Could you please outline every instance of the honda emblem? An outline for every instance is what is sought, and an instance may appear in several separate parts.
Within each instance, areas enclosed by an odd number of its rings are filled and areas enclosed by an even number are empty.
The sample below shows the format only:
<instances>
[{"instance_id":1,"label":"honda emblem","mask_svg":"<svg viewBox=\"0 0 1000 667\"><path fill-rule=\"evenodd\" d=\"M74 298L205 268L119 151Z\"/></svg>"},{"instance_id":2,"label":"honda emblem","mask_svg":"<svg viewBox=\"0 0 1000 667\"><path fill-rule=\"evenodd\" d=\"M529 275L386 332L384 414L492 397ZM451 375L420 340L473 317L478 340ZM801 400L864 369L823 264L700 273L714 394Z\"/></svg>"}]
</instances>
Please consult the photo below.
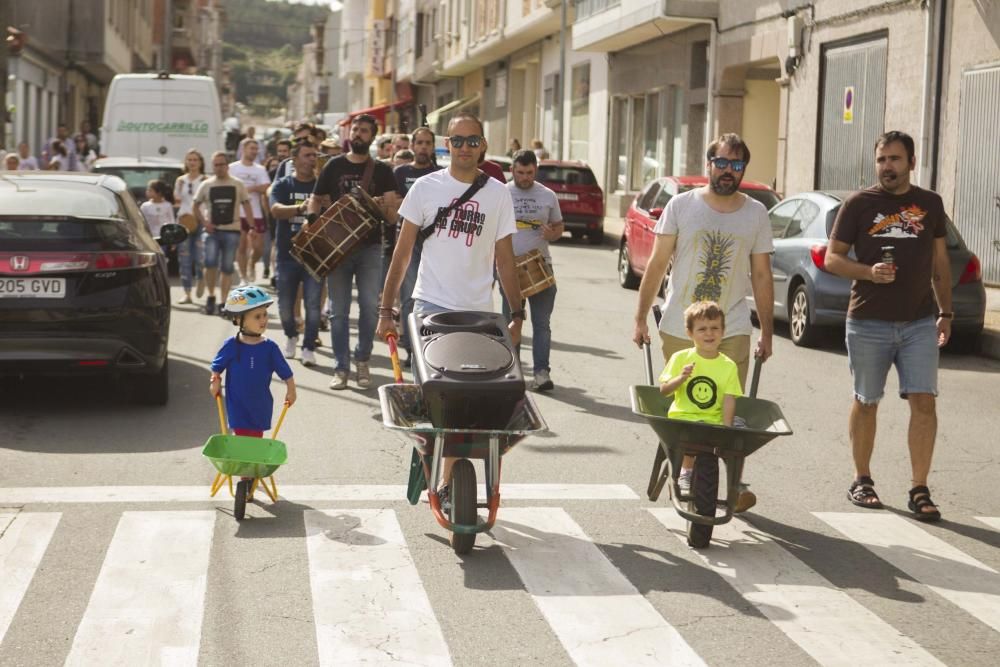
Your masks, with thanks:
<instances>
[{"instance_id":1,"label":"honda emblem","mask_svg":"<svg viewBox=\"0 0 1000 667\"><path fill-rule=\"evenodd\" d=\"M12 256L9 261L10 266L12 271L28 271L30 263L28 256Z\"/></svg>"}]
</instances>

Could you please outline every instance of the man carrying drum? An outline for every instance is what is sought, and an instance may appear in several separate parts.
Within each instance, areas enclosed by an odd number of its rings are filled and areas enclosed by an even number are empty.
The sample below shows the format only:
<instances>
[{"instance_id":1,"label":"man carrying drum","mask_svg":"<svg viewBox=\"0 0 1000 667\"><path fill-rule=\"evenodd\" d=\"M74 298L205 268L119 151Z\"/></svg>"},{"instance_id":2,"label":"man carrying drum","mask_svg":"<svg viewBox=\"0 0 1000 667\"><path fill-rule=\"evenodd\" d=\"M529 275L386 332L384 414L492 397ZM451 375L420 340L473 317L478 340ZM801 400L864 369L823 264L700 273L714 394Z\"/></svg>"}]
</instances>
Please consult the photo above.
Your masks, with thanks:
<instances>
[{"instance_id":1,"label":"man carrying drum","mask_svg":"<svg viewBox=\"0 0 1000 667\"><path fill-rule=\"evenodd\" d=\"M377 225L353 252L330 273L327 282L332 306L330 320L332 346L336 364L334 377L329 386L335 390L347 389L350 361L349 318L353 285L356 281L359 307L358 341L353 354L357 372L356 379L359 388L368 389L371 385L369 365L377 319L377 305L379 284L382 273L381 225ZM361 185L370 160L369 149L377 131L377 120L369 114L361 114L353 118L350 130L351 151L347 154L331 158L321 171L308 205L309 223L314 222L334 201L349 193L353 187ZM396 182L390 166L375 160L367 189L381 206L387 222L394 223L400 199L396 192Z\"/></svg>"},{"instance_id":2,"label":"man carrying drum","mask_svg":"<svg viewBox=\"0 0 1000 667\"><path fill-rule=\"evenodd\" d=\"M383 291L377 333L381 338L396 334L393 305L410 261L414 244L422 230L432 230L425 238L414 294L414 312L422 314L460 310L493 311L492 287L495 267L505 294L519 295L512 305L512 320L509 327L513 343L519 344L524 313L520 304L520 290L515 270L512 237L515 232L515 217L510 192L499 182L482 174L478 168L479 155L486 145L482 122L475 115L460 113L449 121L446 143L451 156L449 168L425 175L411 186L399 210L402 223ZM442 479L446 487L450 480L452 459L446 459Z\"/></svg>"},{"instance_id":3,"label":"man carrying drum","mask_svg":"<svg viewBox=\"0 0 1000 667\"><path fill-rule=\"evenodd\" d=\"M517 230L513 237L513 250L518 259L533 250L539 250L549 272L552 276L552 264L549 243L557 240L563 235L564 227L557 197L552 190L535 181L537 170L537 157L531 150L521 150L514 153L512 166L513 180L506 185L513 199ZM549 359L551 344L551 333L550 322L556 295L556 286L554 283L527 297L532 328L533 381L530 386L534 391L548 391L554 388L550 375ZM509 309L505 299L503 313L509 317Z\"/></svg>"}]
</instances>

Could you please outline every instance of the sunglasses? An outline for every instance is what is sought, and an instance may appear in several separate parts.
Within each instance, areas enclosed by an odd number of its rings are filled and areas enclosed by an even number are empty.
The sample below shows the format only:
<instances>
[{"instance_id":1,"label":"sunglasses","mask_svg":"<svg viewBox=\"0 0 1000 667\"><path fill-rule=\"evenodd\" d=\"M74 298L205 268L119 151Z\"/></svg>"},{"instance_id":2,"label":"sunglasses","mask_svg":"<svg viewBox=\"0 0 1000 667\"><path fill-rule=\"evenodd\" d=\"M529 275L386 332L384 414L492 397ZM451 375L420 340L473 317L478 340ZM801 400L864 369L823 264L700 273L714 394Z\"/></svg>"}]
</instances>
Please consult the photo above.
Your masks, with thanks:
<instances>
[{"instance_id":1,"label":"sunglasses","mask_svg":"<svg viewBox=\"0 0 1000 667\"><path fill-rule=\"evenodd\" d=\"M716 157L709 160L709 163L719 170L723 170L730 167L734 172L741 172L745 169L747 162L744 160L732 160L720 157Z\"/></svg>"},{"instance_id":2,"label":"sunglasses","mask_svg":"<svg viewBox=\"0 0 1000 667\"><path fill-rule=\"evenodd\" d=\"M455 148L460 148L466 144L472 148L476 148L480 146L483 140L483 137L476 135L467 136L455 135L448 138L451 145Z\"/></svg>"}]
</instances>

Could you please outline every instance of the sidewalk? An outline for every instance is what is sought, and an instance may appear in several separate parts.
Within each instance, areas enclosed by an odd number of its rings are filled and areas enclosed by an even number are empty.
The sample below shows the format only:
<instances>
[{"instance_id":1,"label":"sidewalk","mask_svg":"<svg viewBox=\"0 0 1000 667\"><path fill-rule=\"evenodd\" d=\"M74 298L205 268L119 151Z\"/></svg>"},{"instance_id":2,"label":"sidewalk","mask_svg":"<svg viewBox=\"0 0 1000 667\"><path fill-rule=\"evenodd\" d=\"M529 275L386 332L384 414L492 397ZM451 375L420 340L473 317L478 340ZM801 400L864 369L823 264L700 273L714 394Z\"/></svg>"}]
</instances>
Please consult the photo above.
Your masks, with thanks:
<instances>
[{"instance_id":1,"label":"sidewalk","mask_svg":"<svg viewBox=\"0 0 1000 667\"><path fill-rule=\"evenodd\" d=\"M987 305L984 330L982 334L979 354L990 358L1000 360L1000 288L992 287L986 287ZM604 222L605 235L612 237L616 249L623 230L624 219L615 217L605 217Z\"/></svg>"}]
</instances>

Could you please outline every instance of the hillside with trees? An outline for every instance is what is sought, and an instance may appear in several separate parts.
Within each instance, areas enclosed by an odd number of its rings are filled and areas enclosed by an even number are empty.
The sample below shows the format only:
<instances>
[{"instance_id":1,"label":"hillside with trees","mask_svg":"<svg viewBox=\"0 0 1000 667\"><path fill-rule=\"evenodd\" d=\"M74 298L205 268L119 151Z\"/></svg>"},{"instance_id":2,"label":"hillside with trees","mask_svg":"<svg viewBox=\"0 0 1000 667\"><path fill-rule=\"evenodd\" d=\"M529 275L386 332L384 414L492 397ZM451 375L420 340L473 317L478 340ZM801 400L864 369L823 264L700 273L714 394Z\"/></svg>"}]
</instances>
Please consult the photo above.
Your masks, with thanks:
<instances>
[{"instance_id":1,"label":"hillside with trees","mask_svg":"<svg viewBox=\"0 0 1000 667\"><path fill-rule=\"evenodd\" d=\"M311 41L310 28L313 23L324 20L329 12L327 7L263 0L225 0L226 22L223 38L223 61L232 68L232 77L236 90L237 101L247 106L252 116L271 117L278 115L286 104L286 87L294 82L297 69L301 62L303 45Z\"/></svg>"}]
</instances>

